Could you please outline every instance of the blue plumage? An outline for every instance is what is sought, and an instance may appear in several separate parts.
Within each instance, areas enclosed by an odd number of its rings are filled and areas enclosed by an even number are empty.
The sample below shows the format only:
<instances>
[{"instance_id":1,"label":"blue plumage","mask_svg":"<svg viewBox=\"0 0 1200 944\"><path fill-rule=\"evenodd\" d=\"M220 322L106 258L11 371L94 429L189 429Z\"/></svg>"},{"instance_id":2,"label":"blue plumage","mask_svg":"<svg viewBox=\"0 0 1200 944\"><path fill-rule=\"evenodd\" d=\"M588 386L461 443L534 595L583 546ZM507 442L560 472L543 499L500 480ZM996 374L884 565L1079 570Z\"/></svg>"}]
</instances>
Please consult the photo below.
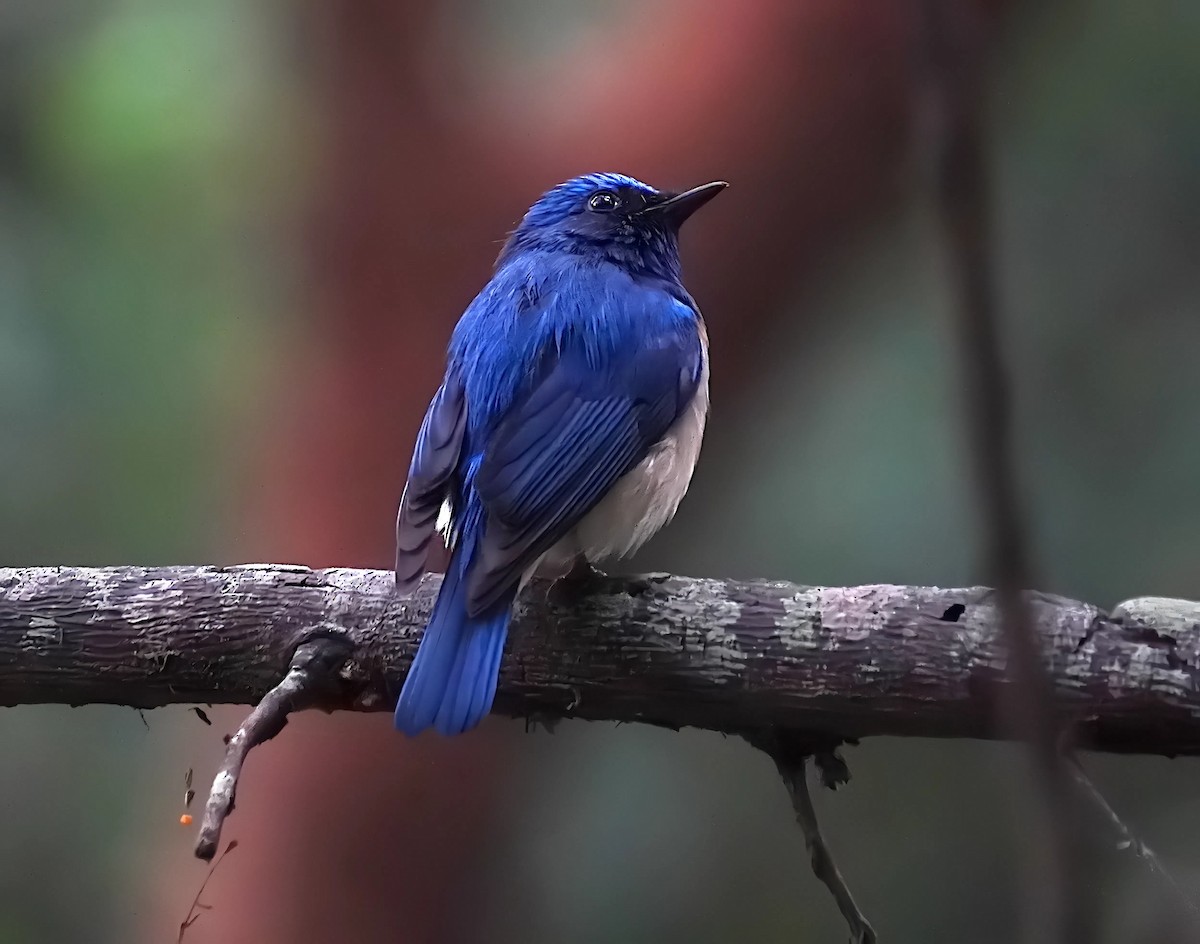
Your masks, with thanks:
<instances>
[{"instance_id":1,"label":"blue plumage","mask_svg":"<svg viewBox=\"0 0 1200 944\"><path fill-rule=\"evenodd\" d=\"M397 519L396 580L401 591L413 588L423 571L439 510L445 504L451 558L437 602L396 707L396 726L411 735L431 726L445 735L472 729L492 707L513 603L523 583L539 568L564 571L574 558L630 552L671 517L689 482L707 413L707 345L700 313L679 279L678 225L725 185L714 183L682 194L662 193L624 175L596 174L573 179L548 192L531 208L498 257L494 276L463 314L449 346L446 376L422 423Z\"/></svg>"},{"instance_id":2,"label":"blue plumage","mask_svg":"<svg viewBox=\"0 0 1200 944\"><path fill-rule=\"evenodd\" d=\"M482 504L472 497L464 516L463 531L467 537L453 556L416 658L405 682L396 710L396 726L411 736L430 726L447 735L459 733L475 726L490 709L494 695L516 587L507 599L482 616L471 617L466 610L466 597L463 587L482 518Z\"/></svg>"}]
</instances>

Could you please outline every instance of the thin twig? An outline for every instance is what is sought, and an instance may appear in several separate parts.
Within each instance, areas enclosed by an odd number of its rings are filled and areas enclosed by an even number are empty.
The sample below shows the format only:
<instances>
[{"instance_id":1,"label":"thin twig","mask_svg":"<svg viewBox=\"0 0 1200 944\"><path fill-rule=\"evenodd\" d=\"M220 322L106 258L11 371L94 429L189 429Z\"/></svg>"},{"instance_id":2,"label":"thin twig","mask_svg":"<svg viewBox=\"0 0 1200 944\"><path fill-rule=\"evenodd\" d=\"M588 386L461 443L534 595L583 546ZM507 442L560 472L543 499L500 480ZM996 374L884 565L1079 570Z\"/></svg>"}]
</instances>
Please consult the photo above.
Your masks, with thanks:
<instances>
[{"instance_id":1,"label":"thin twig","mask_svg":"<svg viewBox=\"0 0 1200 944\"><path fill-rule=\"evenodd\" d=\"M821 832L806 780L808 762L815 758L818 772L825 786L833 789L849 781L849 771L837 751L837 742L824 738L811 740L795 732L767 729L743 733L745 740L771 757L787 789L797 822L801 829L814 874L830 891L851 933L852 944L876 944L876 933L855 900L830 851Z\"/></svg>"},{"instance_id":2,"label":"thin twig","mask_svg":"<svg viewBox=\"0 0 1200 944\"><path fill-rule=\"evenodd\" d=\"M1058 729L1052 691L1023 591L1032 584L1014 466L1008 378L1002 358L992 253L982 120L981 15L978 3L957 0L925 0L925 118L930 121L931 168L944 245L956 302L966 421L985 536L987 575L996 588L1009 657L1005 708L1015 734L1029 742L1038 819L1030 831L1040 846L1031 888L1040 905L1026 916L1033 937L1058 942L1084 942L1087 938L1079 872L1078 827L1070 782L1058 752Z\"/></svg>"},{"instance_id":3,"label":"thin twig","mask_svg":"<svg viewBox=\"0 0 1200 944\"><path fill-rule=\"evenodd\" d=\"M195 856L210 861L217 850L224 821L233 810L238 779L245 759L252 748L272 738L282 731L291 712L310 706L321 690L327 687L350 653L350 647L342 640L323 638L305 643L297 648L288 673L282 681L267 693L228 742L225 758L216 775L205 809L195 848Z\"/></svg>"},{"instance_id":4,"label":"thin twig","mask_svg":"<svg viewBox=\"0 0 1200 944\"><path fill-rule=\"evenodd\" d=\"M1168 889L1181 908L1181 920L1185 920L1190 924L1193 934L1200 935L1200 908L1184 891L1170 871L1165 867L1155 852L1126 825L1084 770L1078 760L1072 757L1067 760L1067 765L1081 794L1109 831L1116 836L1118 851L1130 851L1147 872Z\"/></svg>"},{"instance_id":5,"label":"thin twig","mask_svg":"<svg viewBox=\"0 0 1200 944\"><path fill-rule=\"evenodd\" d=\"M231 840L218 858L213 862L195 895L187 915L180 925L176 944L182 944L187 931L198 919L201 910L207 910L209 906L201 904L200 898L217 868L229 853L238 846L238 840Z\"/></svg>"},{"instance_id":6,"label":"thin twig","mask_svg":"<svg viewBox=\"0 0 1200 944\"><path fill-rule=\"evenodd\" d=\"M849 928L854 944L875 944L877 938L874 930L856 902L836 864L821 832L806 780L807 763L804 759L797 765L775 757L776 765L788 791L798 824L802 830L814 874L829 888Z\"/></svg>"}]
</instances>

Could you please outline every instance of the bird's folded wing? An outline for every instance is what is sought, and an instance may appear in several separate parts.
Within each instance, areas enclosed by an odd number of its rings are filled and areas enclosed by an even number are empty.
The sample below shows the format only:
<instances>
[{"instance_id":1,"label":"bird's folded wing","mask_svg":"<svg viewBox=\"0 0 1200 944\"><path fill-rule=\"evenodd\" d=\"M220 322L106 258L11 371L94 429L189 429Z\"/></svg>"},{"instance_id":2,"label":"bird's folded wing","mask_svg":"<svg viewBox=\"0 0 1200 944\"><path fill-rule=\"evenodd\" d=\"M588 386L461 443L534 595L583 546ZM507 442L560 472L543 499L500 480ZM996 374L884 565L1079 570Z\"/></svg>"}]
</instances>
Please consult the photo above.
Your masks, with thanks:
<instances>
[{"instance_id":1,"label":"bird's folded wing","mask_svg":"<svg viewBox=\"0 0 1200 944\"><path fill-rule=\"evenodd\" d=\"M452 369L431 401L419 432L396 522L396 578L398 589L403 593L413 588L423 572L440 507L446 496L461 453L466 426L465 389Z\"/></svg>"},{"instance_id":2,"label":"bird's folded wing","mask_svg":"<svg viewBox=\"0 0 1200 944\"><path fill-rule=\"evenodd\" d=\"M671 331L646 339L620 356L590 357L569 338L545 357L535 385L510 408L489 439L474 485L483 505L487 522L468 577L468 612L479 615L505 597L541 555L571 530L625 473L631 470L666 433L695 393L703 353L696 330Z\"/></svg>"}]
</instances>

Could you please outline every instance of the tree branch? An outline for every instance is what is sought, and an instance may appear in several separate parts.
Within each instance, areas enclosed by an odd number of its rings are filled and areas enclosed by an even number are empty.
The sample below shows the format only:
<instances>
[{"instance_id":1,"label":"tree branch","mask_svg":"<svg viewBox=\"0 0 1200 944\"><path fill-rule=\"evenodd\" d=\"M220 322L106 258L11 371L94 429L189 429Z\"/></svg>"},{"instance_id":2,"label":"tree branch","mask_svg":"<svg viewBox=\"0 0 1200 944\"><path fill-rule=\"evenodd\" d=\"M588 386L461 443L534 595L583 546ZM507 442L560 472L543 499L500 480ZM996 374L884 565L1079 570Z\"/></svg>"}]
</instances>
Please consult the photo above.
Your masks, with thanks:
<instances>
[{"instance_id":1,"label":"tree branch","mask_svg":"<svg viewBox=\"0 0 1200 944\"><path fill-rule=\"evenodd\" d=\"M994 594L984 588L951 589L884 585L844 588L651 575L594 581L595 593L564 607L533 587L519 604L501 677L497 711L513 716L546 715L699 727L734 733L775 727L838 740L880 735L994 738L1009 735L995 726L996 699L1005 685L1005 658ZM147 708L173 704L257 703L288 674L298 648L317 638L339 640L350 650L330 686L314 694L313 705L322 709L391 710L441 579L429 574L413 597L397 597L390 572L256 565L231 567L0 568L0 705L105 703ZM1200 603L1154 598L1128 601L1111 615L1089 604L1035 593L1029 611L1059 709L1074 720L1074 746L1120 752L1200 755Z\"/></svg>"},{"instance_id":2,"label":"tree branch","mask_svg":"<svg viewBox=\"0 0 1200 944\"><path fill-rule=\"evenodd\" d=\"M226 756L214 779L195 847L196 856L210 861L216 853L224 821L233 810L238 779L247 754L254 747L274 737L284 729L289 714L313 704L321 688L329 689L337 671L353 649L345 640L321 637L300 645L283 680L266 694L234 735L228 739Z\"/></svg>"},{"instance_id":3,"label":"tree branch","mask_svg":"<svg viewBox=\"0 0 1200 944\"><path fill-rule=\"evenodd\" d=\"M1076 759L1070 757L1067 761L1077 789L1103 829L1112 834L1118 851L1129 851L1151 876L1171 894L1171 904L1178 909L1175 923L1179 930L1189 932L1192 936L1200 934L1200 909L1185 893L1174 877L1165 867L1154 851L1128 827L1112 807Z\"/></svg>"},{"instance_id":4,"label":"tree branch","mask_svg":"<svg viewBox=\"0 0 1200 944\"><path fill-rule=\"evenodd\" d=\"M767 729L745 734L749 743L768 754L774 762L788 792L797 823L803 834L813 873L829 889L850 931L852 944L875 944L878 936L855 900L833 857L821 831L806 779L806 769L809 761L814 759L823 784L832 790L849 780L849 773L834 746L811 741L803 736Z\"/></svg>"}]
</instances>

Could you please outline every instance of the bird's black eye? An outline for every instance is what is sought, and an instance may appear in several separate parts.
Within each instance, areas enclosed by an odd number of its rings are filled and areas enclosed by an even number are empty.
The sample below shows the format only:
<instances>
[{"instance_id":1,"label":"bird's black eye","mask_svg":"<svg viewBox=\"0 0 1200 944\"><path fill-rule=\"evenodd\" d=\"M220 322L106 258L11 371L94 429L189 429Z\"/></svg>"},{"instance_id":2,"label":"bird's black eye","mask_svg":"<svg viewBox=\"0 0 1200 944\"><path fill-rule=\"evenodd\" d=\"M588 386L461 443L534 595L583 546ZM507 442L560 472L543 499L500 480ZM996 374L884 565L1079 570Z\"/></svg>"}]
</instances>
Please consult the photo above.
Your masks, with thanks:
<instances>
[{"instance_id":1,"label":"bird's black eye","mask_svg":"<svg viewBox=\"0 0 1200 944\"><path fill-rule=\"evenodd\" d=\"M610 191L598 191L591 196L587 204L591 210L601 212L607 212L617 209L620 204L620 200L617 195Z\"/></svg>"}]
</instances>

